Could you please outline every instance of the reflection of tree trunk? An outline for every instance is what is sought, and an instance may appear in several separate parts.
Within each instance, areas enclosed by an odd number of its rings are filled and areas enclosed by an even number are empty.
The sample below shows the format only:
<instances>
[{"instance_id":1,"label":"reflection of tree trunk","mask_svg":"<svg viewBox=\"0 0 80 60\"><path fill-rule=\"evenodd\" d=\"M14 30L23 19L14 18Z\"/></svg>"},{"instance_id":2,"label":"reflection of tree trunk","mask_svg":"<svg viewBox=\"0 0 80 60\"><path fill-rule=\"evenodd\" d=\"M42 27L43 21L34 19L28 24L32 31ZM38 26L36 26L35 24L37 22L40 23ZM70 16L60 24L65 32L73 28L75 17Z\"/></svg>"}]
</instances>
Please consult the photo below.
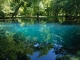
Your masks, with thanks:
<instances>
[{"instance_id":1,"label":"reflection of tree trunk","mask_svg":"<svg viewBox=\"0 0 80 60\"><path fill-rule=\"evenodd\" d=\"M39 24L39 13L37 13L37 20Z\"/></svg>"},{"instance_id":2,"label":"reflection of tree trunk","mask_svg":"<svg viewBox=\"0 0 80 60\"><path fill-rule=\"evenodd\" d=\"M54 22L59 22L58 19L58 13L55 13L54 16Z\"/></svg>"}]
</instances>

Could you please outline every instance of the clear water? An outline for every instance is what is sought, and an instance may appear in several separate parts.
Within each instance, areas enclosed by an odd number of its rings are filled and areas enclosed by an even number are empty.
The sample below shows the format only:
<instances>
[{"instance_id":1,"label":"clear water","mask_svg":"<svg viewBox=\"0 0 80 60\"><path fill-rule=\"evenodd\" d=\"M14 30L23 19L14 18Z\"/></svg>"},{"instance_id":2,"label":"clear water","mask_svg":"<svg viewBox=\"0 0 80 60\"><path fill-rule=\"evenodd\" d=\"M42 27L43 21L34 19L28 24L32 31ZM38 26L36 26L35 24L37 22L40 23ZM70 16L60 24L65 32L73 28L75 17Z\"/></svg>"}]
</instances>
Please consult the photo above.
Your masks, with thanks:
<instances>
[{"instance_id":1,"label":"clear water","mask_svg":"<svg viewBox=\"0 0 80 60\"><path fill-rule=\"evenodd\" d=\"M35 49L31 51L32 53L31 52L30 54L30 50L28 54L28 51L26 55L26 56L30 57L30 60L56 60L57 55L56 54L54 51L53 45L54 46L56 44L60 44L61 46L61 44L65 45L64 42L66 43L68 41L65 41L66 40L66 37L65 38L65 39L64 41L64 37L63 39L64 35L65 37L66 35L68 39L68 36L72 37L71 36L70 34L67 35L67 33L70 33L69 31L71 30L73 33L76 29L80 29L80 26L78 25L63 25L56 23L52 23L40 24L42 23L38 24L40 23L30 24L23 24L23 25L20 23L1 23L0 26L0 30L3 31L5 31L5 34L9 35L10 34L16 34L17 33L16 37L16 38L20 38L18 37L17 36L18 35L20 35L22 38L23 41L25 37L27 39L25 40L34 41L38 41L33 44L34 43L30 43L34 45L33 46L38 48L39 44L40 46L46 46L45 47L41 49L36 49L35 47ZM48 43L52 44L52 45L53 46L49 48L48 46L51 46L51 45L46 45L48 44L50 44ZM79 30L75 33L80 34L80 30ZM43 44L41 45L40 44L41 42ZM0 33L1 35L2 33L0 31ZM29 50L33 48L31 48L31 46Z\"/></svg>"}]
</instances>

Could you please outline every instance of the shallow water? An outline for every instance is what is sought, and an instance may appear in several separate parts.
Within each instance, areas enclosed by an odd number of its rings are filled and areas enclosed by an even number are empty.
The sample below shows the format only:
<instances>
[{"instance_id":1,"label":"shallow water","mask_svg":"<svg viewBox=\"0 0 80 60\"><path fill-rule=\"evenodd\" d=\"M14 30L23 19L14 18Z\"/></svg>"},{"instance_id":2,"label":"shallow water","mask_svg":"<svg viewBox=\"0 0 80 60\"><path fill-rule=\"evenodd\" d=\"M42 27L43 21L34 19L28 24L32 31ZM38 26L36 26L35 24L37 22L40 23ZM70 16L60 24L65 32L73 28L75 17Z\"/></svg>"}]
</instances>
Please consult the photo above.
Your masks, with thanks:
<instances>
[{"instance_id":1,"label":"shallow water","mask_svg":"<svg viewBox=\"0 0 80 60\"><path fill-rule=\"evenodd\" d=\"M23 36L22 40L24 40L25 37L27 41L28 40L33 41L39 41L34 43L34 44L34 48L35 46L38 48L35 48L35 51L31 51L33 52L33 54L29 54L28 52L27 56L29 56L31 60L55 60L57 55L55 54L54 49L55 48L51 47L50 48L46 46L50 46L46 44L49 44L50 43L54 46L56 44L62 44L66 41L62 40L65 39L63 37L64 35L68 37L68 36L72 36L71 35L67 35L65 34L69 32L69 30L72 30L72 33L75 29L79 29L80 27L80 26L76 25L62 25L57 23L53 23L41 24L38 23L34 24L23 24L23 25L19 23L1 23L0 26L0 30L3 31L7 31L4 33L9 34L16 34L16 32L19 36L20 34L22 38ZM45 48L40 49L42 48L39 49L38 47L40 47L44 46L43 47ZM79 34L80 32L78 31L79 32L75 32ZM40 43L41 43L43 44L41 45ZM41 52L42 55L40 55ZM18 38L17 36L16 38ZM35 44L37 44L37 45L36 45ZM38 44L40 45L38 46L39 45Z\"/></svg>"}]
</instances>

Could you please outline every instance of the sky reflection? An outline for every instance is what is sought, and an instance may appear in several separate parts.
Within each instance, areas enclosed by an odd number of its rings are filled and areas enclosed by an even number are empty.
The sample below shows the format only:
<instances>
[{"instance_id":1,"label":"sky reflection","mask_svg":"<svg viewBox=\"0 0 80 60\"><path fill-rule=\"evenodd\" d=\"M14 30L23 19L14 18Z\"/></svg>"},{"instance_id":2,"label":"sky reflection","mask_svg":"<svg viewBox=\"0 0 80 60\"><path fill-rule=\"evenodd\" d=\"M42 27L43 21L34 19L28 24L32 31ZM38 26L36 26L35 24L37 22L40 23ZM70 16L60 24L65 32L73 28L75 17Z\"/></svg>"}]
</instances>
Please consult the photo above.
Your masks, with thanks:
<instances>
[{"instance_id":1,"label":"sky reflection","mask_svg":"<svg viewBox=\"0 0 80 60\"><path fill-rule=\"evenodd\" d=\"M39 57L37 56L39 56L39 52L37 51L36 53L35 51L33 55L27 55L30 56L31 60L55 60L56 58L56 54L54 53L54 49L52 49L54 48L50 49L48 53L46 55Z\"/></svg>"}]
</instances>

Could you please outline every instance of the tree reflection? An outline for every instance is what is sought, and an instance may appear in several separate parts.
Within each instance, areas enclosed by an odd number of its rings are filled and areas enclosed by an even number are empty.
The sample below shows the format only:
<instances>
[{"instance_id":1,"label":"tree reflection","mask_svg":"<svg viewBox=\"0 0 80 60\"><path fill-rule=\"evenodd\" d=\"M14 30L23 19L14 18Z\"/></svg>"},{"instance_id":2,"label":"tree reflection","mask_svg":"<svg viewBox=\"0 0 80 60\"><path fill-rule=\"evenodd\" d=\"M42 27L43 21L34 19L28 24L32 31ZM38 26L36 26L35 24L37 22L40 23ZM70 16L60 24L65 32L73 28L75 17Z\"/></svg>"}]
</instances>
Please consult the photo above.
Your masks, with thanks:
<instances>
[{"instance_id":1,"label":"tree reflection","mask_svg":"<svg viewBox=\"0 0 80 60\"><path fill-rule=\"evenodd\" d=\"M68 33L64 33L62 36L63 43L62 44L63 47L60 48L58 52L59 52L57 58L56 56L56 60L72 60L72 56L74 60L78 59L79 60L80 55L79 57L80 53L79 50L80 52L80 30L79 26L75 26L72 28L65 31ZM63 52L63 50L67 52L66 53L65 55L59 54L61 52L61 48ZM74 54L75 58L73 56Z\"/></svg>"},{"instance_id":2,"label":"tree reflection","mask_svg":"<svg viewBox=\"0 0 80 60\"><path fill-rule=\"evenodd\" d=\"M64 36L63 34L63 42L64 40L63 46L68 48L70 52L71 50L71 53L76 53L79 49L80 51L80 45L79 47L80 41L80 28L79 27L76 27L72 28L66 31L68 32L64 34L67 36Z\"/></svg>"},{"instance_id":3,"label":"tree reflection","mask_svg":"<svg viewBox=\"0 0 80 60\"><path fill-rule=\"evenodd\" d=\"M49 43L48 44L45 40L45 42L41 42L41 43L36 40L32 40L34 41L26 39L28 37L26 36L25 36L24 32L18 32L12 33L4 29L0 29L0 59L2 60L6 59L13 60L31 60L29 59L31 58L26 55L28 54L32 55L34 53L32 52L39 51L40 51L40 53L39 57L43 55L47 54L47 52L51 49L53 45ZM33 46L37 43L40 45L37 47Z\"/></svg>"}]
</instances>

